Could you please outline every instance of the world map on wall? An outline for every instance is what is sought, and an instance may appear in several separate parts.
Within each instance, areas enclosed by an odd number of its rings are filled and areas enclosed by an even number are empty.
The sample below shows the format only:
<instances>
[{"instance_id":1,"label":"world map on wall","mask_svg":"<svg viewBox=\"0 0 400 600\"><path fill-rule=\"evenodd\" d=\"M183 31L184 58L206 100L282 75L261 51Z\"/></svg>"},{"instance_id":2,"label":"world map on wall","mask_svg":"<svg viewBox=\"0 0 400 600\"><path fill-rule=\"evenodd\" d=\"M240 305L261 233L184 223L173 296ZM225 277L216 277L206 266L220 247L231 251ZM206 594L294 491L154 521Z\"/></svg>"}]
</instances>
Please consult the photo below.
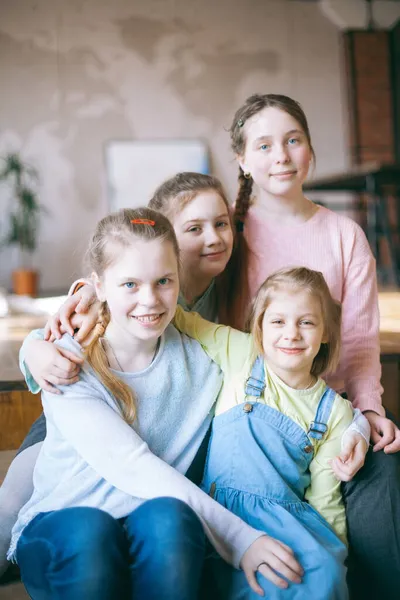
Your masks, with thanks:
<instances>
[{"instance_id":1,"label":"world map on wall","mask_svg":"<svg viewBox=\"0 0 400 600\"><path fill-rule=\"evenodd\" d=\"M50 252L53 260L44 275L44 285L65 288L65 282L81 271L81 257L93 224L107 211L105 163L105 145L110 140L196 138L207 140L212 156L211 166L234 191L236 176L227 132L234 111L248 92L262 90L275 85L285 92L283 84L295 81L283 75L281 43L290 47L303 35L291 26L306 28L312 9L308 3L260 2L250 0L251 7L222 0L218 3L208 0L203 4L180 0L149 0L145 3L134 3L124 0L109 3L104 0L71 0L67 3L50 3L46 0L2 0L0 25L0 80L2 84L0 103L0 156L15 148L37 167L41 176L41 201L49 209L50 217L43 219L38 263L46 262ZM0 278L10 271L12 258L3 251L0 269ZM298 11L299 4L305 4L304 14ZM318 15L319 21L326 26L322 17ZM266 21L270 29L266 37Z\"/></svg>"},{"instance_id":2,"label":"world map on wall","mask_svg":"<svg viewBox=\"0 0 400 600\"><path fill-rule=\"evenodd\" d=\"M51 145L53 158L58 157L73 166L76 187L81 191L84 202L96 202L87 189L87 172L98 166L88 152L88 145L100 148L108 138L130 138L137 133L143 112L143 103L158 113L168 101L180 105L190 118L197 117L207 124L201 128L205 134L209 128L228 126L227 106L231 106L238 83L250 72L258 69L273 72L279 68L277 54L272 51L241 53L232 51L232 44L221 43L215 47L199 49L191 38L196 30L183 22L166 22L140 17L132 17L114 21L114 28L102 42L93 35L85 46L75 42L65 49L52 48L43 35L23 40L15 39L0 26L0 52L3 68L8 59L11 64L10 93L3 96L1 102L2 119L5 126L0 141L1 150L6 145L5 141L11 137L5 121L12 123L13 132L29 146L29 138L41 139L47 146ZM23 93L18 119L6 119L16 114L15 97L17 88ZM167 107L161 119L169 120ZM129 77L129 70L136 75Z\"/></svg>"}]
</instances>

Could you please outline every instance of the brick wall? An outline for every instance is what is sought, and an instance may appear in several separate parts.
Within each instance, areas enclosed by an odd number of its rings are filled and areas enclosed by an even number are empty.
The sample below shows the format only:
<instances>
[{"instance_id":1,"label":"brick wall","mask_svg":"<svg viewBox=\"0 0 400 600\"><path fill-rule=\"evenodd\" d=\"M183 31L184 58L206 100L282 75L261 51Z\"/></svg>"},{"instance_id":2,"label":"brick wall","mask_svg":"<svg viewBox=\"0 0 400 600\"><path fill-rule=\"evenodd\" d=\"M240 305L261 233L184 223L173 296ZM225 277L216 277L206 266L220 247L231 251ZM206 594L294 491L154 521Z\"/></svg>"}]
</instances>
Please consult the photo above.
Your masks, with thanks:
<instances>
[{"instance_id":1,"label":"brick wall","mask_svg":"<svg viewBox=\"0 0 400 600\"><path fill-rule=\"evenodd\" d=\"M349 31L344 34L346 67L349 98L350 118L350 153L353 164L364 164L372 161L385 162L391 162L395 160L395 150L393 112L393 94L391 76L391 56L390 31Z\"/></svg>"},{"instance_id":2,"label":"brick wall","mask_svg":"<svg viewBox=\"0 0 400 600\"><path fill-rule=\"evenodd\" d=\"M395 141L396 161L400 163L400 66L400 19L391 31L391 51L393 94L394 118Z\"/></svg>"}]
</instances>

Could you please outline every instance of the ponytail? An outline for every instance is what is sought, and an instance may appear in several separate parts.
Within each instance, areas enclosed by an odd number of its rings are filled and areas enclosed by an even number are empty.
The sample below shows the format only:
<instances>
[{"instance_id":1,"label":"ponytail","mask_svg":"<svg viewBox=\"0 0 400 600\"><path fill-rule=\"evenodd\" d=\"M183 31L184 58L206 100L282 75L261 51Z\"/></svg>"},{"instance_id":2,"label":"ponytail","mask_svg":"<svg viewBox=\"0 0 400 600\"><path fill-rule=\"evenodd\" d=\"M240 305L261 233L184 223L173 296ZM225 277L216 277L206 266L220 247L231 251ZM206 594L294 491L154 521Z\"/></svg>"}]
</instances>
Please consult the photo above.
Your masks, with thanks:
<instances>
[{"instance_id":1,"label":"ponytail","mask_svg":"<svg viewBox=\"0 0 400 600\"><path fill-rule=\"evenodd\" d=\"M99 221L88 248L87 257L91 272L96 273L100 278L109 266L113 264L119 251L126 249L139 240L149 241L157 239L162 242L169 242L172 246L179 265L179 248L172 225L164 215L147 207L142 207L135 209L122 209L105 217ZM102 383L115 398L127 423L132 424L136 417L136 398L130 387L112 373L102 341L106 329L110 320L110 316L107 304L103 303L101 309L100 319L93 332L85 350L87 360Z\"/></svg>"},{"instance_id":2,"label":"ponytail","mask_svg":"<svg viewBox=\"0 0 400 600\"><path fill-rule=\"evenodd\" d=\"M94 329L89 344L85 350L86 359L97 375L99 379L114 397L118 403L125 421L131 425L136 417L136 399L133 392L129 386L113 374L110 369L106 353L102 343L102 339L110 319L109 311L105 302L103 302L100 312L100 319Z\"/></svg>"}]
</instances>

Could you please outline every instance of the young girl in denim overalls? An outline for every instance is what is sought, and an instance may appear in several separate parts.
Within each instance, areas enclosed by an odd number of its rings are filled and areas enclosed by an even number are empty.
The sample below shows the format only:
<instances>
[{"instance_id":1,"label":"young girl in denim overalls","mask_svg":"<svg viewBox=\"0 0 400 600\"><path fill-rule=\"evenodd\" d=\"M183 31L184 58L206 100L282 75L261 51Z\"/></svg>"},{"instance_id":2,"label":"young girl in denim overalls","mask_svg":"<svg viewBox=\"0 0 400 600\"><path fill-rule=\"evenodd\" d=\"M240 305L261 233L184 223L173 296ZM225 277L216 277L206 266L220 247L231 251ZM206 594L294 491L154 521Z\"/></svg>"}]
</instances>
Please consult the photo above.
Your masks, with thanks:
<instances>
[{"instance_id":1,"label":"young girl in denim overalls","mask_svg":"<svg viewBox=\"0 0 400 600\"><path fill-rule=\"evenodd\" d=\"M340 349L340 307L332 298L322 274L304 267L280 271L270 276L260 288L254 303L251 319L251 335L203 320L199 315L178 310L174 321L177 327L200 342L211 358L221 366L225 380L217 405L202 486L212 497L256 528L262 529L291 549L304 571L300 585L289 582L290 567L278 563L279 555L270 554L263 559L259 558L257 581L249 581L258 592L271 600L277 598L347 599L345 558L347 554L345 512L338 481L331 470L330 462L340 451L341 435L351 422L353 414L351 404L329 388L319 376L335 367ZM215 581L215 598L231 600L252 598L257 596L248 586L244 574L231 568L216 557L211 559L211 568Z\"/></svg>"}]
</instances>

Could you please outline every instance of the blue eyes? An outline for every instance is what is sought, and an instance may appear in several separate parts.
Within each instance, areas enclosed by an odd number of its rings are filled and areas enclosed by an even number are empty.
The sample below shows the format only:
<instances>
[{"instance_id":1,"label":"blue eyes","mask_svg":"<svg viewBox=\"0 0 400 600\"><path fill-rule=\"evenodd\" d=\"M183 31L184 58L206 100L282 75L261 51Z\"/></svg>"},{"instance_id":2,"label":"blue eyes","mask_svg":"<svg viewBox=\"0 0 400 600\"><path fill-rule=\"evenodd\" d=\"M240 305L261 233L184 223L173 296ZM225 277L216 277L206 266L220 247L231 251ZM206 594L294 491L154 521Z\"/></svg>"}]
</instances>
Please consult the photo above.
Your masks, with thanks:
<instances>
[{"instance_id":1,"label":"blue eyes","mask_svg":"<svg viewBox=\"0 0 400 600\"><path fill-rule=\"evenodd\" d=\"M125 288L129 289L133 289L137 287L137 284L134 282L127 282L123 284ZM168 278L161 278L157 283L162 286L163 286L167 285L170 281L170 279Z\"/></svg>"},{"instance_id":2,"label":"blue eyes","mask_svg":"<svg viewBox=\"0 0 400 600\"><path fill-rule=\"evenodd\" d=\"M307 320L303 320L299 322L300 325L309 326L314 326L314 323L311 321ZM272 324L277 325L284 325L285 323L283 320L279 319L275 319L271 321Z\"/></svg>"},{"instance_id":3,"label":"blue eyes","mask_svg":"<svg viewBox=\"0 0 400 600\"><path fill-rule=\"evenodd\" d=\"M296 138L290 138L287 140L287 144L290 145L295 145L300 141ZM262 144L261 146L260 144L260 149L264 151L271 149L271 144Z\"/></svg>"}]
</instances>

